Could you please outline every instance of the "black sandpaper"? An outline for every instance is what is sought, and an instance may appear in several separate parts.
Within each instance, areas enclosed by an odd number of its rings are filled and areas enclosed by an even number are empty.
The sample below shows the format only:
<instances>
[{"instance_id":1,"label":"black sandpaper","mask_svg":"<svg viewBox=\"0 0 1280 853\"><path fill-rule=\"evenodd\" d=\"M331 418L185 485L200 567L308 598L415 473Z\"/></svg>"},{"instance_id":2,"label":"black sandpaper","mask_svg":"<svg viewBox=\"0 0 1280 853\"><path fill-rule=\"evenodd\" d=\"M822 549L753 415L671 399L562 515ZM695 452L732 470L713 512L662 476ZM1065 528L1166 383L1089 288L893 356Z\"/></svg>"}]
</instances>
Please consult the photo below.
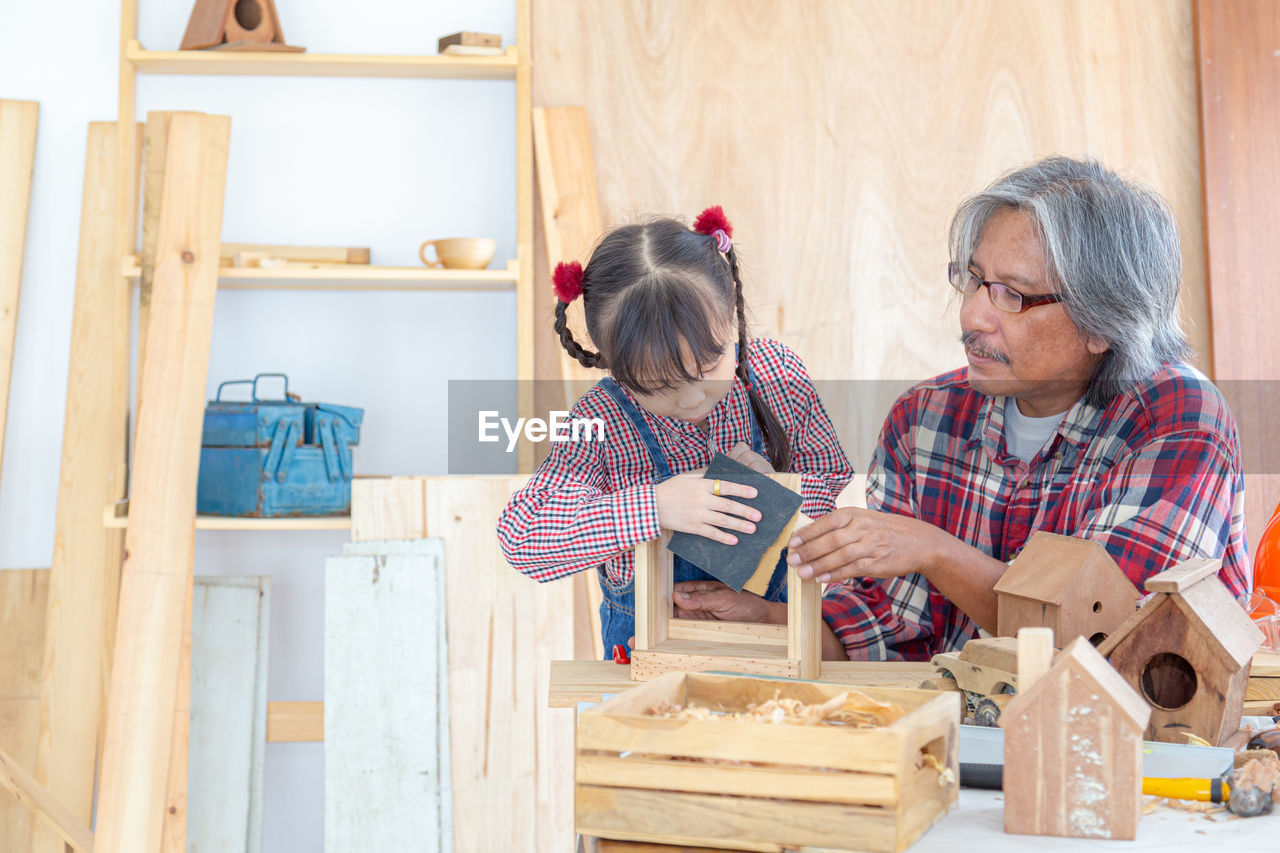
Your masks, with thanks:
<instances>
[{"instance_id":1,"label":"black sandpaper","mask_svg":"<svg viewBox=\"0 0 1280 853\"><path fill-rule=\"evenodd\" d=\"M674 532L668 549L739 592L755 573L763 555L777 541L783 529L796 513L802 502L801 496L763 474L757 472L721 453L717 453L707 468L705 479L733 482L751 486L757 489L757 496L752 499L733 497L729 498L757 509L762 514L754 533L730 532L739 539L736 545L727 545L695 534Z\"/></svg>"}]
</instances>

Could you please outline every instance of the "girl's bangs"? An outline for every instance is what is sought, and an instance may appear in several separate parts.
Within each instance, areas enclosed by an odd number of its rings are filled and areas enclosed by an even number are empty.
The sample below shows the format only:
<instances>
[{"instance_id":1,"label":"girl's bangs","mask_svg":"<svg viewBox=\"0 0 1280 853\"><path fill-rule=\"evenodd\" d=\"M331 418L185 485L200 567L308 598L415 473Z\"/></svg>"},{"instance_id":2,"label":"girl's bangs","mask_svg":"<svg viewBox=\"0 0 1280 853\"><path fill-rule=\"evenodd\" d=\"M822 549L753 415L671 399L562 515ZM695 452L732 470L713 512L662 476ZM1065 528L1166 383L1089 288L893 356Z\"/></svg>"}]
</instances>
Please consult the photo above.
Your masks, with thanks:
<instances>
[{"instance_id":1,"label":"girl's bangs","mask_svg":"<svg viewBox=\"0 0 1280 853\"><path fill-rule=\"evenodd\" d=\"M608 365L616 380L625 386L640 393L651 393L671 389L701 379L703 371L716 364L724 353L726 334L731 336L732 324L724 311L717 309L710 294L684 280L662 279L638 284L620 300L608 336L612 344Z\"/></svg>"}]
</instances>

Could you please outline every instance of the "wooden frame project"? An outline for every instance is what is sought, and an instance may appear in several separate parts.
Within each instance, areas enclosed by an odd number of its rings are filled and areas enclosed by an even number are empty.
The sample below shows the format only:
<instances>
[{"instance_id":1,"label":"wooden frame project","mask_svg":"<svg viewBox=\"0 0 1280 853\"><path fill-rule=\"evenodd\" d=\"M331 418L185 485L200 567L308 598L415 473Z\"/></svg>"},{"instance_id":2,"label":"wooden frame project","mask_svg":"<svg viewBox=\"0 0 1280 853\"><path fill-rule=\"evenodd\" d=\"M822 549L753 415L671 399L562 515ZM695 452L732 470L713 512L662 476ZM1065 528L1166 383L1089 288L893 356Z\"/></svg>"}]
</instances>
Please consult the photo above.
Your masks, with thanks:
<instances>
[{"instance_id":1,"label":"wooden frame project","mask_svg":"<svg viewBox=\"0 0 1280 853\"><path fill-rule=\"evenodd\" d=\"M671 534L665 532L660 538L639 544L635 550L635 638L630 674L634 681L647 681L669 672L691 672L719 669L752 674L815 679L821 674L821 585L815 580L801 580L793 567L788 567L788 620L786 625L676 619L673 612L673 556L667 547ZM774 474L771 478L790 489L799 491L799 474ZM793 524L786 526L780 538L789 538Z\"/></svg>"}]
</instances>

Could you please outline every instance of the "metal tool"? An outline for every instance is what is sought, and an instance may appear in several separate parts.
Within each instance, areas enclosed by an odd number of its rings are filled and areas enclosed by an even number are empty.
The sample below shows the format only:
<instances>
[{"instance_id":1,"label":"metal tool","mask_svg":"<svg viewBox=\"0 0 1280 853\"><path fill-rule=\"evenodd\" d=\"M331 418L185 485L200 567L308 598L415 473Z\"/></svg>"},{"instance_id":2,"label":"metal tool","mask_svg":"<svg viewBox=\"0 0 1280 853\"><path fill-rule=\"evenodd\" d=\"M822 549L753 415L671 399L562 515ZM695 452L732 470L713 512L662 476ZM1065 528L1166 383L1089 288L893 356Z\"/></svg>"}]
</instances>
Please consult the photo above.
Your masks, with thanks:
<instances>
[{"instance_id":1,"label":"metal tool","mask_svg":"<svg viewBox=\"0 0 1280 853\"><path fill-rule=\"evenodd\" d=\"M1270 811L1272 804L1271 794L1253 785L1236 785L1229 776L1209 779L1193 778L1143 778L1143 794L1176 799L1205 801L1224 804L1232 813L1244 817L1256 816Z\"/></svg>"}]
</instances>

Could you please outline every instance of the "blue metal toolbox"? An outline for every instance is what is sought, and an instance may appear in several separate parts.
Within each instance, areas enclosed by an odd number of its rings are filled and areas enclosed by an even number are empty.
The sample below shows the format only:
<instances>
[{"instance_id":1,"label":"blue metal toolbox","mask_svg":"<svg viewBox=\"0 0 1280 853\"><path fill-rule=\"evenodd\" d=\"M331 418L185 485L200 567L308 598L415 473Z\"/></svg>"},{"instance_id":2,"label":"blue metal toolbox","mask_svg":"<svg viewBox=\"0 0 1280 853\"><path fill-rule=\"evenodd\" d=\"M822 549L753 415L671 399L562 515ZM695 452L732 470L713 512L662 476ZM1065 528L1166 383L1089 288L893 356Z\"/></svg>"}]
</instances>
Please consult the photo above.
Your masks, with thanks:
<instances>
[{"instance_id":1,"label":"blue metal toolbox","mask_svg":"<svg viewBox=\"0 0 1280 853\"><path fill-rule=\"evenodd\" d=\"M210 401L205 411L197 497L197 513L213 515L269 517L342 514L350 511L352 468L351 446L358 444L363 409L302 401L288 391L288 378L283 374L263 373L250 380L237 380L220 383L215 401ZM283 399L265 400L258 397L258 382L270 376L284 379ZM224 401L221 396L225 386L251 384L251 401Z\"/></svg>"}]
</instances>

